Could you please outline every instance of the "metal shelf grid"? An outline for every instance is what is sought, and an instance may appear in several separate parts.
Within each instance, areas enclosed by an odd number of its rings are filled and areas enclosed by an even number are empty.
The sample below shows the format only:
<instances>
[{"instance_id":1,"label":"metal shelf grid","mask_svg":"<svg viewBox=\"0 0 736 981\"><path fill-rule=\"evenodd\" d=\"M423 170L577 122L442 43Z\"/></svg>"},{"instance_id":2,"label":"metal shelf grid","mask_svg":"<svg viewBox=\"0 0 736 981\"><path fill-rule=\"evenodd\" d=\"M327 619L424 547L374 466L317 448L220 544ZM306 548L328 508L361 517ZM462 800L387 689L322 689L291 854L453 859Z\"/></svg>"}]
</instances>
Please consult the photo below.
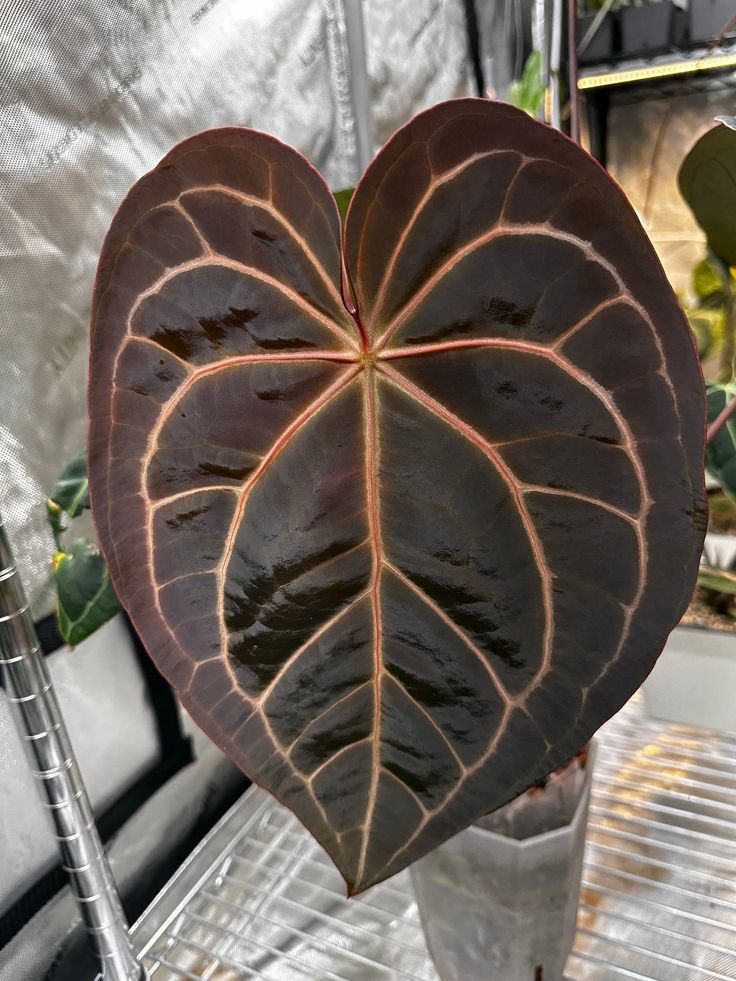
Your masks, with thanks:
<instances>
[{"instance_id":1,"label":"metal shelf grid","mask_svg":"<svg viewBox=\"0 0 736 981\"><path fill-rule=\"evenodd\" d=\"M600 731L576 942L566 970L565 981L733 981L736 977L736 739L648 719L639 695ZM380 981L387 979L437 980L424 940L408 875L405 871L356 899L346 901L341 879L321 849L293 817L261 790L252 787L194 852L133 929L133 940L154 981L238 981L254 978L270 981Z\"/></svg>"}]
</instances>

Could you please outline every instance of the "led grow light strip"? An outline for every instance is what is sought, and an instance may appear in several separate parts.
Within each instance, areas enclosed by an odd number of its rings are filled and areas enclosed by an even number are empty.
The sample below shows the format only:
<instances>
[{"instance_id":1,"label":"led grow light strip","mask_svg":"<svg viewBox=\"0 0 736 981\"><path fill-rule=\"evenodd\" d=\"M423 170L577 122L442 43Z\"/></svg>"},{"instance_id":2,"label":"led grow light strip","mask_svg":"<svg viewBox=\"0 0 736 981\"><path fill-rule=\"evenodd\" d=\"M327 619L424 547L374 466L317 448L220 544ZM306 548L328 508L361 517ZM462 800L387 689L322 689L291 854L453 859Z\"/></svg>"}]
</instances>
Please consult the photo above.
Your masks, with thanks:
<instances>
[{"instance_id":1,"label":"led grow light strip","mask_svg":"<svg viewBox=\"0 0 736 981\"><path fill-rule=\"evenodd\" d=\"M736 66L736 52L722 55L707 56L697 59L676 61L663 64L646 66L641 68L584 76L578 78L578 89L583 90L642 81L703 71Z\"/></svg>"}]
</instances>

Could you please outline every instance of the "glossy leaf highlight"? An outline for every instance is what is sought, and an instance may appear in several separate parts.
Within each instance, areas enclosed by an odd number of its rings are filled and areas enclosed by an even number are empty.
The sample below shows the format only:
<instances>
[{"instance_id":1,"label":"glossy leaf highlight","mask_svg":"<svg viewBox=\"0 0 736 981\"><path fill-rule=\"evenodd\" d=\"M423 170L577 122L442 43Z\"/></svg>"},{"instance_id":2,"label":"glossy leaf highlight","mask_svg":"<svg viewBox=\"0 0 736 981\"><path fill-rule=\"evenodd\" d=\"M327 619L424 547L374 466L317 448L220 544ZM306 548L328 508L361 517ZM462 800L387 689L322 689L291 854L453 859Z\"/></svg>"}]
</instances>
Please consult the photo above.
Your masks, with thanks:
<instances>
[{"instance_id":1,"label":"glossy leaf highlight","mask_svg":"<svg viewBox=\"0 0 736 981\"><path fill-rule=\"evenodd\" d=\"M339 215L330 190L301 156L268 136L244 129L213 130L183 142L131 190L113 224L102 251L93 313L90 458L93 510L113 579L152 656L200 725L251 776L294 810L331 854L353 893L393 874L475 819L509 800L568 759L641 683L692 593L704 530L703 452L704 395L690 330L634 213L606 174L573 143L515 109L481 100L461 100L431 108L396 133L370 166L351 200L341 248Z\"/></svg>"}]
</instances>

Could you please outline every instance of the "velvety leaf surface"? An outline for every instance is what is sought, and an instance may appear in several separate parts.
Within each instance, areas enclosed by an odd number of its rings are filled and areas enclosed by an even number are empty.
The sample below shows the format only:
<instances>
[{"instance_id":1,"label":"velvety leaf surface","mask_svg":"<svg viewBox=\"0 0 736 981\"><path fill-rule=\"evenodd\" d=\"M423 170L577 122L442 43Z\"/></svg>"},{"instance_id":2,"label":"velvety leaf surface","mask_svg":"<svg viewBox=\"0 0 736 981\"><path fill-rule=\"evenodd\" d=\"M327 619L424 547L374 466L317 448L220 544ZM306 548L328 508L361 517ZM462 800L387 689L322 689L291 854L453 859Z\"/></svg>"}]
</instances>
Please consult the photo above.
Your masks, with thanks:
<instances>
[{"instance_id":1,"label":"velvety leaf surface","mask_svg":"<svg viewBox=\"0 0 736 981\"><path fill-rule=\"evenodd\" d=\"M186 140L135 186L119 211L102 251L93 316L90 454L93 509L114 581L155 660L200 725L247 773L292 808L328 850L354 892L391 875L481 815L510 799L570 757L643 681L692 593L704 530L704 395L691 334L647 239L618 189L582 150L512 107L463 99L426 111L397 133L376 158L353 196L345 227L346 303L341 302L339 213L327 187L301 156L269 137L246 130L216 130Z\"/></svg>"},{"instance_id":2,"label":"velvety leaf surface","mask_svg":"<svg viewBox=\"0 0 736 981\"><path fill-rule=\"evenodd\" d=\"M681 167L678 176L680 189L699 224L706 234L710 248L727 265L736 265L736 165L736 130L724 119L722 123L705 133L690 150Z\"/></svg>"}]
</instances>

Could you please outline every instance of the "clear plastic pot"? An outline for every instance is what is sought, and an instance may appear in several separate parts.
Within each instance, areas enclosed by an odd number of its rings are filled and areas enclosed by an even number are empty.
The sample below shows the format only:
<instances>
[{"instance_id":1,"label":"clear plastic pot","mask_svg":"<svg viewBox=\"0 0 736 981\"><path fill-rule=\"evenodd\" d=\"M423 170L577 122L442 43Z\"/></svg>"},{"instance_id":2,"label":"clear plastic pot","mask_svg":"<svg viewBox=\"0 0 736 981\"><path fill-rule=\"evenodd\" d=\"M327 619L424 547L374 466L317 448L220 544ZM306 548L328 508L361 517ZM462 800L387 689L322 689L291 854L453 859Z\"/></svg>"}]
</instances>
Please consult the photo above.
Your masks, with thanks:
<instances>
[{"instance_id":1,"label":"clear plastic pot","mask_svg":"<svg viewBox=\"0 0 736 981\"><path fill-rule=\"evenodd\" d=\"M594 740L589 749L586 763L574 785L575 797L570 801L570 784L554 786L535 796L527 793L489 818L504 834L474 824L412 866L411 876L428 946L442 981L560 981L574 939L591 783L596 751ZM561 826L525 837L511 837L514 833L526 835L534 826L536 815L538 827Z\"/></svg>"}]
</instances>

